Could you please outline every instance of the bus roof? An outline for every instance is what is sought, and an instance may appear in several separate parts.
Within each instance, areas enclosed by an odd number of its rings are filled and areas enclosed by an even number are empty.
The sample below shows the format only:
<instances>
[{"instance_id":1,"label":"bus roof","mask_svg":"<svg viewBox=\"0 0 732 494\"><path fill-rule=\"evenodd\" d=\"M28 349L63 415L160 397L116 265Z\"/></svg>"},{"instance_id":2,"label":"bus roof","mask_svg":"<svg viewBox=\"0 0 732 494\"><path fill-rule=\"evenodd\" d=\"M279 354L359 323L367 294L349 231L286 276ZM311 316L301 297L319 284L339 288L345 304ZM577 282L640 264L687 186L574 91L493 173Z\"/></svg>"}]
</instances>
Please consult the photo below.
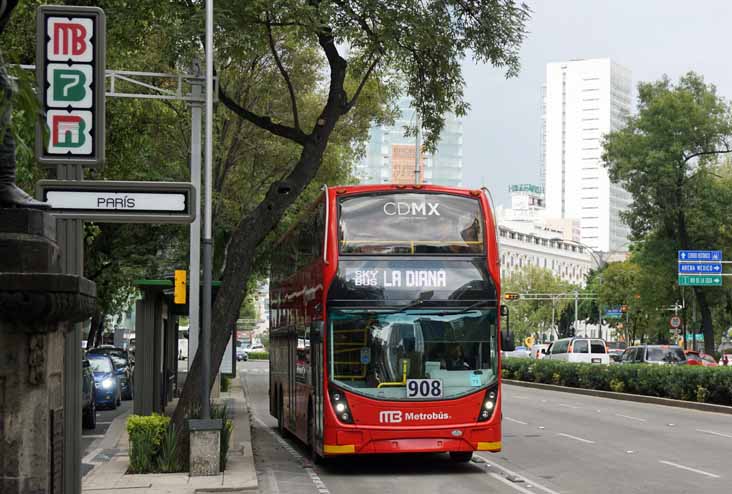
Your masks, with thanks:
<instances>
[{"instance_id":1,"label":"bus roof","mask_svg":"<svg viewBox=\"0 0 732 494\"><path fill-rule=\"evenodd\" d=\"M366 185L329 186L329 188L341 194L352 194L372 192L407 191L419 191L440 192L464 195L480 195L480 189L471 189L467 188L437 185L431 184L422 184L418 185L412 184L369 184Z\"/></svg>"}]
</instances>

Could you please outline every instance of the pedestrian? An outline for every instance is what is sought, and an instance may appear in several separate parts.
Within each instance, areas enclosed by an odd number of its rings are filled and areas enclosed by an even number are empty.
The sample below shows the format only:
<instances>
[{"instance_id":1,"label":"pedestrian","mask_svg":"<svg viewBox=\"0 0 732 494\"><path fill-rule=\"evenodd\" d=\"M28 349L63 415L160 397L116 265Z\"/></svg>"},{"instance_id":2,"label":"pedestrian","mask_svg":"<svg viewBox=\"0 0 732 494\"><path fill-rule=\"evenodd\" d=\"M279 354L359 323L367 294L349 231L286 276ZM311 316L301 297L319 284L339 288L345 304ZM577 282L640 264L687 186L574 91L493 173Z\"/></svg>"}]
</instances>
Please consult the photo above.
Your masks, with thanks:
<instances>
[{"instance_id":1,"label":"pedestrian","mask_svg":"<svg viewBox=\"0 0 732 494\"><path fill-rule=\"evenodd\" d=\"M729 361L727 355L725 354L722 361L723 366L727 366Z\"/></svg>"}]
</instances>

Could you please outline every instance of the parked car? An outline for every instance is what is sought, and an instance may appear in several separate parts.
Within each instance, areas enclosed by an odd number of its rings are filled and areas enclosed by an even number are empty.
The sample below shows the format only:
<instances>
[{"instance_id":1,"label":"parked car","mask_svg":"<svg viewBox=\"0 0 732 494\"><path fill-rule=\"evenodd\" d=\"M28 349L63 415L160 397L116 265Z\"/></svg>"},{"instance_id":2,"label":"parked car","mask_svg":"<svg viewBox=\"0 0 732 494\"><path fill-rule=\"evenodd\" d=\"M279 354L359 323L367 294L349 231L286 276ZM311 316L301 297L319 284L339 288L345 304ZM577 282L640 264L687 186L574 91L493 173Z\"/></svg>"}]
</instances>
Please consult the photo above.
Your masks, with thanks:
<instances>
[{"instance_id":1,"label":"parked car","mask_svg":"<svg viewBox=\"0 0 732 494\"><path fill-rule=\"evenodd\" d=\"M247 361L248 359L248 355L246 352L246 348L242 346L238 346L236 349L236 357L237 361Z\"/></svg>"},{"instance_id":2,"label":"parked car","mask_svg":"<svg viewBox=\"0 0 732 494\"><path fill-rule=\"evenodd\" d=\"M122 400L133 400L133 374L128 361L114 355L109 355L112 360L119 383Z\"/></svg>"},{"instance_id":3,"label":"parked car","mask_svg":"<svg viewBox=\"0 0 732 494\"><path fill-rule=\"evenodd\" d=\"M93 372L89 360L85 358L82 361L82 426L86 429L96 429L96 387Z\"/></svg>"},{"instance_id":4,"label":"parked car","mask_svg":"<svg viewBox=\"0 0 732 494\"><path fill-rule=\"evenodd\" d=\"M538 344L534 344L531 348L530 353L530 357L534 359L540 359L544 358L546 350L549 348L550 344L545 344L542 343Z\"/></svg>"},{"instance_id":5,"label":"parked car","mask_svg":"<svg viewBox=\"0 0 732 494\"><path fill-rule=\"evenodd\" d=\"M627 348L621 359L621 364L631 364L644 363L658 365L687 365L687 358L682 349L676 345L640 345Z\"/></svg>"},{"instance_id":6,"label":"parked car","mask_svg":"<svg viewBox=\"0 0 732 494\"><path fill-rule=\"evenodd\" d=\"M96 388L95 399L95 403L97 407L108 407L114 409L121 404L121 390L118 377L112 360L110 356L103 354L96 354L88 353L87 357L90 363L93 373Z\"/></svg>"},{"instance_id":7,"label":"parked car","mask_svg":"<svg viewBox=\"0 0 732 494\"><path fill-rule=\"evenodd\" d=\"M627 344L624 342L606 342L607 350L608 350L608 354L611 360L615 362L619 362L624 352L627 348Z\"/></svg>"},{"instance_id":8,"label":"parked car","mask_svg":"<svg viewBox=\"0 0 732 494\"><path fill-rule=\"evenodd\" d=\"M114 356L121 358L126 360L131 370L134 371L134 363L135 365L134 352L130 351L111 345L99 345L87 351L88 354L98 354Z\"/></svg>"},{"instance_id":9,"label":"parked car","mask_svg":"<svg viewBox=\"0 0 732 494\"><path fill-rule=\"evenodd\" d=\"M255 343L250 346L249 347L244 349L244 351L247 355L251 353L261 352L265 352L266 350L263 344L259 343Z\"/></svg>"},{"instance_id":10,"label":"parked car","mask_svg":"<svg viewBox=\"0 0 732 494\"><path fill-rule=\"evenodd\" d=\"M714 367L719 366L714 358L714 357L708 354L696 351L690 350L685 350L685 354L687 359L687 365L693 365L709 367Z\"/></svg>"},{"instance_id":11,"label":"parked car","mask_svg":"<svg viewBox=\"0 0 732 494\"><path fill-rule=\"evenodd\" d=\"M610 360L604 340L600 339L574 337L556 340L544 353L544 358L563 361L579 363L609 364Z\"/></svg>"}]
</instances>

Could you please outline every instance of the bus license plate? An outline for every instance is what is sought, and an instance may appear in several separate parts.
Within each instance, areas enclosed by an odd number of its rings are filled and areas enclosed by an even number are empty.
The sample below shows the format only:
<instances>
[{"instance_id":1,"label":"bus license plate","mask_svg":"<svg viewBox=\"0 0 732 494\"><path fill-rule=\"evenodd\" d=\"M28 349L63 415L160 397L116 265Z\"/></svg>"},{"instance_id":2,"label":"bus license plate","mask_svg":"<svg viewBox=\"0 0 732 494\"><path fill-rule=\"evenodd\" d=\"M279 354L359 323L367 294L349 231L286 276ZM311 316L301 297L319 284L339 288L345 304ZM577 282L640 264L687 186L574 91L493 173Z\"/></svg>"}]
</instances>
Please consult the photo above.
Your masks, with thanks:
<instances>
[{"instance_id":1,"label":"bus license plate","mask_svg":"<svg viewBox=\"0 0 732 494\"><path fill-rule=\"evenodd\" d=\"M438 379L407 379L407 398L441 398L443 395L443 387L442 380Z\"/></svg>"}]
</instances>

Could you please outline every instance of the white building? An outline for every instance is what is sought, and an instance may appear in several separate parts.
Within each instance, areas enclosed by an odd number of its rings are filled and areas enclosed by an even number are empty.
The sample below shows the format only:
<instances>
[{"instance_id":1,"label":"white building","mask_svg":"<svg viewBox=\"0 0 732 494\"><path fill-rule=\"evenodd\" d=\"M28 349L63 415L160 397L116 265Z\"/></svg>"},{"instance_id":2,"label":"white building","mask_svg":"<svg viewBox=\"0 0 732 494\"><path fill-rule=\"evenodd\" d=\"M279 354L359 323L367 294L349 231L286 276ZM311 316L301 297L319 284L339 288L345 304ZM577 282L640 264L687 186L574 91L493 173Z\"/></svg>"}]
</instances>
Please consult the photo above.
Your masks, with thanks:
<instances>
[{"instance_id":1,"label":"white building","mask_svg":"<svg viewBox=\"0 0 732 494\"><path fill-rule=\"evenodd\" d=\"M411 184L415 183L416 160L416 136L404 137L405 128L415 126L415 110L410 106L411 100L405 97L400 99L398 103L400 114L392 125L375 125L371 127L365 157L355 166L354 174L362 184L377 184L384 183ZM462 121L453 115L448 114L435 154L421 153L420 160L419 182L439 185L458 186L462 185L463 132Z\"/></svg>"},{"instance_id":2,"label":"white building","mask_svg":"<svg viewBox=\"0 0 732 494\"><path fill-rule=\"evenodd\" d=\"M631 106L631 74L630 70L607 59L588 59L547 64L544 94L544 114L542 144L543 154L542 172L545 182L546 204L548 215L558 218L577 218L580 223L581 242L596 250L607 252L627 250L629 228L621 221L619 213L628 207L632 199L629 193L621 187L610 182L607 170L601 163L602 139L604 135L623 126L624 116L629 114Z\"/></svg>"},{"instance_id":3,"label":"white building","mask_svg":"<svg viewBox=\"0 0 732 494\"><path fill-rule=\"evenodd\" d=\"M535 266L548 269L557 277L567 282L577 285L584 286L588 272L597 267L595 262L587 250L578 245L559 240L533 234L527 234L511 230L499 225L499 242L501 277L506 278L527 266Z\"/></svg>"},{"instance_id":4,"label":"white building","mask_svg":"<svg viewBox=\"0 0 732 494\"><path fill-rule=\"evenodd\" d=\"M540 186L525 184L510 186L512 205L511 209L497 208L497 217L499 228L499 241L501 277L505 278L527 266L535 266L548 269L557 277L572 284L584 285L587 273L592 269L597 267L592 255L584 248L574 242L579 234L576 221L571 219L559 220L549 218L543 204L543 191Z\"/></svg>"}]
</instances>

